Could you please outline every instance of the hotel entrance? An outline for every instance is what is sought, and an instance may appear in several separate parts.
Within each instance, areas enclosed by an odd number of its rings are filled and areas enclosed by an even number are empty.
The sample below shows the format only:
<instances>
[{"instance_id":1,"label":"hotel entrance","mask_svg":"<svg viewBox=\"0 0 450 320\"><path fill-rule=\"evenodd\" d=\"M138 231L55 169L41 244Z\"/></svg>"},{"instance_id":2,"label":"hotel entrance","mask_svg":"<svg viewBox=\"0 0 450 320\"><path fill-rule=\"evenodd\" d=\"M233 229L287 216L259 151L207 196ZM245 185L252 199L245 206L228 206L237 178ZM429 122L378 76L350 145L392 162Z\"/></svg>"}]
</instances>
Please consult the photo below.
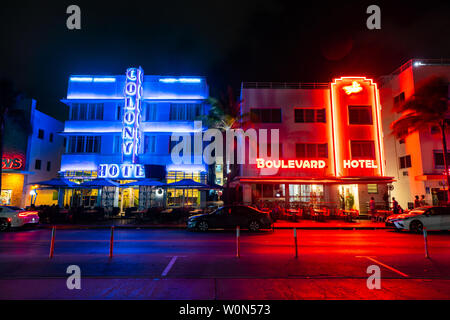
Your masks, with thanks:
<instances>
[{"instance_id":1,"label":"hotel entrance","mask_svg":"<svg viewBox=\"0 0 450 320\"><path fill-rule=\"evenodd\" d=\"M358 185L356 184L349 184L347 185L339 185L338 189L339 199L339 207L340 209L349 210L356 210L360 211Z\"/></svg>"}]
</instances>

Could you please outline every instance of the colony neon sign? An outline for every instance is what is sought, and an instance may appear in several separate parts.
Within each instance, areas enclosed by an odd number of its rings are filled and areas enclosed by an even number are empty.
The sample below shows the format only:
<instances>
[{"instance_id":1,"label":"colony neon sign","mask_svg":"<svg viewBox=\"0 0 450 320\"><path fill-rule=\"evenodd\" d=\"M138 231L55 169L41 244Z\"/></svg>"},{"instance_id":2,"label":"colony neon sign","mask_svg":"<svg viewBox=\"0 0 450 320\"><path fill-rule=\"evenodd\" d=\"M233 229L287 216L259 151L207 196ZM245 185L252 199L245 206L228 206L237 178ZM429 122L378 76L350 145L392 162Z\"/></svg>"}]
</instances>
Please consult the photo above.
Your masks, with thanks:
<instances>
[{"instance_id":1,"label":"colony neon sign","mask_svg":"<svg viewBox=\"0 0 450 320\"><path fill-rule=\"evenodd\" d=\"M123 161L126 162L137 163L141 140L141 132L140 128L141 122L141 114L142 110L141 101L143 89L142 87L143 81L143 72L141 68L129 68L126 73L125 94L125 103L123 119L122 142Z\"/></svg>"},{"instance_id":2,"label":"colony neon sign","mask_svg":"<svg viewBox=\"0 0 450 320\"><path fill-rule=\"evenodd\" d=\"M126 72L126 78L124 90L125 99L124 104L124 111L122 125L122 164L100 164L98 168L98 178L145 178L145 170L143 165L138 164L142 138L141 125L141 118L142 108L141 101L143 93L143 71L140 66L139 68L128 68Z\"/></svg>"},{"instance_id":3,"label":"colony neon sign","mask_svg":"<svg viewBox=\"0 0 450 320\"><path fill-rule=\"evenodd\" d=\"M259 158L255 161L258 169L267 168L298 169L320 169L325 168L326 164L325 160L267 160Z\"/></svg>"}]
</instances>

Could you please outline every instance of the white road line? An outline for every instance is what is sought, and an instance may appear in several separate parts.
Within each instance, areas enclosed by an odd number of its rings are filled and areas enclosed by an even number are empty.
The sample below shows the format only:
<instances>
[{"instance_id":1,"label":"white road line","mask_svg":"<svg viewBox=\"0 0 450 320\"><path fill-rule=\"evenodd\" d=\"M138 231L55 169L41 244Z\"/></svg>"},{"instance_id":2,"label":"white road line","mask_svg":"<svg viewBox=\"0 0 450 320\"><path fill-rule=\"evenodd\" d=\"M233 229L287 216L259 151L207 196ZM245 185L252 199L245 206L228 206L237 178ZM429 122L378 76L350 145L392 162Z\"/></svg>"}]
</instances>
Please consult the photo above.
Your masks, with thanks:
<instances>
[{"instance_id":1,"label":"white road line","mask_svg":"<svg viewBox=\"0 0 450 320\"><path fill-rule=\"evenodd\" d=\"M371 257L367 256L355 256L358 258L365 258L374 262L390 270L399 274L404 277L409 277L408 275L394 268L382 263L375 259Z\"/></svg>"},{"instance_id":2,"label":"white road line","mask_svg":"<svg viewBox=\"0 0 450 320\"><path fill-rule=\"evenodd\" d=\"M162 274L163 277L167 275L170 270L175 262L177 260L178 256L173 256L169 263L164 270Z\"/></svg>"}]
</instances>

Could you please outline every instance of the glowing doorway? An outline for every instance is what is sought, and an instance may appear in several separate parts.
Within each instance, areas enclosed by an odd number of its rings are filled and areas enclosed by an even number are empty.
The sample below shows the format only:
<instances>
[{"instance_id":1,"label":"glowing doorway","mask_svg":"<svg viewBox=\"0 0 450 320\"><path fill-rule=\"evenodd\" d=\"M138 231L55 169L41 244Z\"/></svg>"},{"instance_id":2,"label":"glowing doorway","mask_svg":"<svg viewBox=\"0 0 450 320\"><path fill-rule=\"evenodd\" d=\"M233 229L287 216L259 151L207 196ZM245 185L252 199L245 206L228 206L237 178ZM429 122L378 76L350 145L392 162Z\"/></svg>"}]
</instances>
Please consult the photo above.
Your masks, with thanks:
<instances>
[{"instance_id":1,"label":"glowing doorway","mask_svg":"<svg viewBox=\"0 0 450 320\"><path fill-rule=\"evenodd\" d=\"M348 210L355 209L359 211L360 210L359 205L358 185L356 184L349 184L347 185L339 185L339 207L342 209Z\"/></svg>"}]
</instances>

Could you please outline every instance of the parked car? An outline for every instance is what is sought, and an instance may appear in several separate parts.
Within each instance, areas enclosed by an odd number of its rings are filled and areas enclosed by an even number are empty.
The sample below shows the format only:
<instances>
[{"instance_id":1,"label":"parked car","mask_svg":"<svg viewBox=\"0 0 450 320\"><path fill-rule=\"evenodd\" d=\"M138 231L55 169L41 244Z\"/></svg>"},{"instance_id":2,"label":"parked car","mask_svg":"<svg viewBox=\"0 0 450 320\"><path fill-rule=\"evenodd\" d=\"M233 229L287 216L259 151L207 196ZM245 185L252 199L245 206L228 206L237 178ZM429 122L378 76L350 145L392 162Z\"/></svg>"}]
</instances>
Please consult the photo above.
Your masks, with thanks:
<instances>
[{"instance_id":1,"label":"parked car","mask_svg":"<svg viewBox=\"0 0 450 320\"><path fill-rule=\"evenodd\" d=\"M427 230L450 230L450 207L430 206L416 208L404 214L398 214L389 216L386 220L386 226L394 226L398 230L406 230L419 233L423 232L423 227Z\"/></svg>"},{"instance_id":2,"label":"parked car","mask_svg":"<svg viewBox=\"0 0 450 320\"><path fill-rule=\"evenodd\" d=\"M24 209L18 207L10 206L0 206L0 231L5 231L13 227L21 227L25 225L30 224L35 225L39 223L39 216L37 211L28 211Z\"/></svg>"},{"instance_id":3,"label":"parked car","mask_svg":"<svg viewBox=\"0 0 450 320\"><path fill-rule=\"evenodd\" d=\"M257 231L261 229L270 228L273 222L268 212L264 212L249 206L240 205L236 206L228 206L222 207L210 213L191 216L187 221L187 229L194 229L202 231L206 231L212 228L234 228L238 226L242 228L247 228L251 231Z\"/></svg>"}]
</instances>

